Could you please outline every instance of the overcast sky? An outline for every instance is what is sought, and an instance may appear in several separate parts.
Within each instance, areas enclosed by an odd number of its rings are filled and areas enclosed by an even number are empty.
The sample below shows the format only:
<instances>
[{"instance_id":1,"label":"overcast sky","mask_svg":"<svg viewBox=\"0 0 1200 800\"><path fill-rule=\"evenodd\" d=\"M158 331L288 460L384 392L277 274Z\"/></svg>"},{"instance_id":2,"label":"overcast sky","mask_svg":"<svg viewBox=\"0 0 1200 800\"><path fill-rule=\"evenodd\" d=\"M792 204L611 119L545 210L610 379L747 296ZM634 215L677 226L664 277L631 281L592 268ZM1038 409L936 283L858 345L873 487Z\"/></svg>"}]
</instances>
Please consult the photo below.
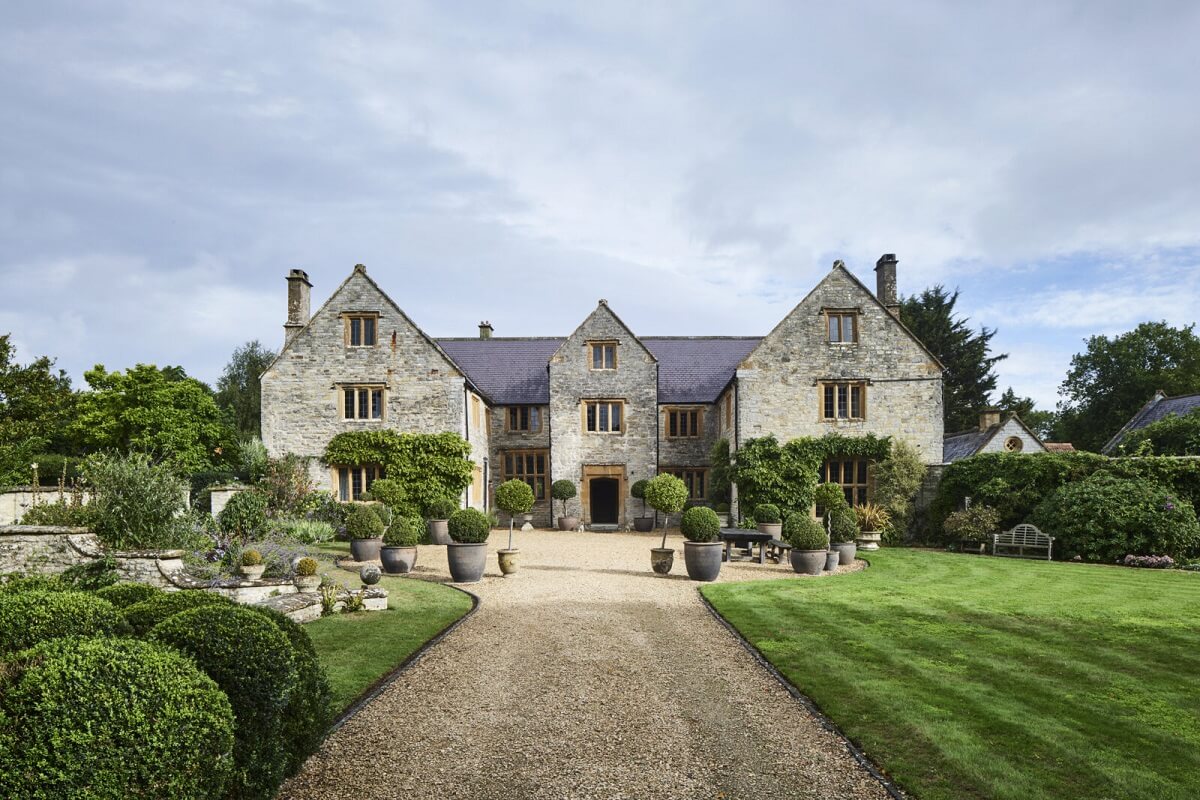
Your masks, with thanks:
<instances>
[{"instance_id":1,"label":"overcast sky","mask_svg":"<svg viewBox=\"0 0 1200 800\"><path fill-rule=\"evenodd\" d=\"M359 262L431 336L470 336L485 317L500 335L565 335L603 298L640 334L764 334L841 258L871 287L879 254L898 254L900 291L910 295L936 283L962 288L961 309L975 324L998 328L1001 383L1052 408L1070 357L1090 334L1118 334L1147 319L1192 324L1200 291L1200 3L817 3L803 13L797 3L602 3L75 2L7 0L0 14L0 329L12 332L22 359L50 354L77 379L90 365L177 364L213 382L235 346L255 337L275 349L282 341L287 270L302 267L313 279L315 308Z\"/></svg>"}]
</instances>

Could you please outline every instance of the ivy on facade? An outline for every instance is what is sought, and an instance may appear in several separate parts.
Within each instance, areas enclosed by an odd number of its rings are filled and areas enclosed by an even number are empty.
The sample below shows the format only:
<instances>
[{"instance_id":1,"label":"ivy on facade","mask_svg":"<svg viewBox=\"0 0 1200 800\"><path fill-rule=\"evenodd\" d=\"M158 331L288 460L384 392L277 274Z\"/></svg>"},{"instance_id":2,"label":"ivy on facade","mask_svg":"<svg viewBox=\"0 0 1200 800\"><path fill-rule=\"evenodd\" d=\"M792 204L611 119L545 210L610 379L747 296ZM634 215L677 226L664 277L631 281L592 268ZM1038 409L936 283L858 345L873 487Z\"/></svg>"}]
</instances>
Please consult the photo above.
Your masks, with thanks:
<instances>
[{"instance_id":1,"label":"ivy on facade","mask_svg":"<svg viewBox=\"0 0 1200 800\"><path fill-rule=\"evenodd\" d=\"M432 500L445 498L456 499L472 482L474 466L470 459L470 446L462 437L452 433L423 434L401 433L390 430L374 431L355 431L338 434L328 443L322 460L328 466L382 466L387 478L397 481L403 486L407 498L424 510Z\"/></svg>"}]
</instances>

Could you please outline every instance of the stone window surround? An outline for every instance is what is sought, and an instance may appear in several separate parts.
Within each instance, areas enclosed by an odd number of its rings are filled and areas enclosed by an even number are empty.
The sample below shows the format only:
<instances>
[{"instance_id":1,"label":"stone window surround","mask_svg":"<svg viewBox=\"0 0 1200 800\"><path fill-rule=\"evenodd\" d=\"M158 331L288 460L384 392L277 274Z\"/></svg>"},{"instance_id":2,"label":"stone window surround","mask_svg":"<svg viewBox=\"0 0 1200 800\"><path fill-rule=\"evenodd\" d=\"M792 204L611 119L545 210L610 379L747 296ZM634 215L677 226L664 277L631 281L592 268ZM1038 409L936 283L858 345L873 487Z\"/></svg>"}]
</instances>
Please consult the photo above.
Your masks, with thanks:
<instances>
[{"instance_id":1,"label":"stone window surround","mask_svg":"<svg viewBox=\"0 0 1200 800\"><path fill-rule=\"evenodd\" d=\"M335 493L339 500L346 502L352 500L358 500L362 492L368 491L371 484L385 475L381 465L332 465L330 469ZM342 481L344 471L345 483ZM358 489L355 488L356 478Z\"/></svg>"},{"instance_id":2,"label":"stone window surround","mask_svg":"<svg viewBox=\"0 0 1200 800\"><path fill-rule=\"evenodd\" d=\"M356 311L340 313L344 323L344 347L356 349L374 348L378 347L379 337L379 324L380 316L379 312ZM374 340L369 343L352 344L352 325L357 319L361 326L363 321L370 320Z\"/></svg>"},{"instance_id":3,"label":"stone window surround","mask_svg":"<svg viewBox=\"0 0 1200 800\"><path fill-rule=\"evenodd\" d=\"M675 406L664 406L663 433L664 438L671 439L689 439L702 438L704 434L704 406L694 405L679 405ZM676 415L676 432L672 434L672 415ZM691 414L695 414L694 427L687 424ZM681 432L684 428L690 428L690 432Z\"/></svg>"},{"instance_id":4,"label":"stone window surround","mask_svg":"<svg viewBox=\"0 0 1200 800\"><path fill-rule=\"evenodd\" d=\"M817 381L818 421L829 423L846 422L850 421L861 422L867 420L868 391L869 379L826 379ZM839 416L837 412L837 387L847 386L847 416ZM826 412L826 388L834 388L834 416L828 416ZM852 415L853 407L851 388L859 388L859 409L860 413L857 417Z\"/></svg>"},{"instance_id":5,"label":"stone window surround","mask_svg":"<svg viewBox=\"0 0 1200 800\"><path fill-rule=\"evenodd\" d=\"M591 340L587 341L588 353L588 367L590 371L601 371L608 372L617 370L619 364L617 352L619 343L617 340L608 339L606 340ZM597 348L603 348L601 355L601 364L607 363L607 350L611 347L611 360L612 366L595 366L597 352Z\"/></svg>"},{"instance_id":6,"label":"stone window surround","mask_svg":"<svg viewBox=\"0 0 1200 800\"><path fill-rule=\"evenodd\" d=\"M542 430L543 420L545 413L541 405L521 405L506 407L504 421L504 433L527 435L539 434ZM525 428L519 427L522 408L526 410L525 420L528 424ZM512 424L515 417L517 421L517 425Z\"/></svg>"},{"instance_id":7,"label":"stone window surround","mask_svg":"<svg viewBox=\"0 0 1200 800\"><path fill-rule=\"evenodd\" d=\"M359 422L380 423L384 422L387 416L387 388L385 383L341 383L336 385L339 397L340 419L345 422ZM362 406L356 395L364 392L368 393L368 416L357 416L358 411ZM356 416L346 416L346 403L347 395L352 392L356 394L354 405ZM373 416L374 392L379 392L379 416Z\"/></svg>"},{"instance_id":8,"label":"stone window surround","mask_svg":"<svg viewBox=\"0 0 1200 800\"><path fill-rule=\"evenodd\" d=\"M584 434L593 434L617 436L623 436L628 426L628 420L625 411L627 402L622 398L606 398L583 398L580 403L581 413L581 428ZM610 409L608 416L609 424L609 430L599 430L599 414L596 415L596 430L589 430L588 425L588 409L593 406L598 407L607 405ZM619 429L612 431L612 418L611 409L612 405L620 408L619 417Z\"/></svg>"},{"instance_id":9,"label":"stone window surround","mask_svg":"<svg viewBox=\"0 0 1200 800\"><path fill-rule=\"evenodd\" d=\"M832 481L842 487L847 496L847 501L852 507L868 501L873 493L873 482L874 474L873 463L870 459L860 458L835 458L828 460L821 465L819 473L820 483L829 482L830 470L830 464L837 463L838 480ZM846 481L846 472L845 465L850 465L850 479Z\"/></svg>"},{"instance_id":10,"label":"stone window surround","mask_svg":"<svg viewBox=\"0 0 1200 800\"><path fill-rule=\"evenodd\" d=\"M1009 436L1004 443L1004 449L1008 452L1021 452L1024 447L1024 443L1019 436Z\"/></svg>"},{"instance_id":11,"label":"stone window surround","mask_svg":"<svg viewBox=\"0 0 1200 800\"><path fill-rule=\"evenodd\" d=\"M860 341L861 327L860 323L862 312L861 308L847 308L825 307L821 309L821 314L824 319L826 341L831 345L846 346L857 345ZM848 340L839 334L839 338L833 338L832 324L834 319L843 320L850 317L852 328L852 338ZM844 324L840 327L844 328Z\"/></svg>"},{"instance_id":12,"label":"stone window surround","mask_svg":"<svg viewBox=\"0 0 1200 800\"><path fill-rule=\"evenodd\" d=\"M549 448L534 448L532 449L507 449L500 452L501 474L503 481L515 479L525 481L534 492L535 501L544 501L549 497L547 483L549 464ZM514 467L518 462L522 465L520 471ZM509 471L510 461L514 464L513 471ZM533 471L527 469L532 459ZM539 457L542 469L538 471Z\"/></svg>"},{"instance_id":13,"label":"stone window surround","mask_svg":"<svg viewBox=\"0 0 1200 800\"><path fill-rule=\"evenodd\" d=\"M709 467L688 467L662 466L658 470L659 474L670 474L682 480L688 487L690 500L705 500L708 487Z\"/></svg>"}]
</instances>

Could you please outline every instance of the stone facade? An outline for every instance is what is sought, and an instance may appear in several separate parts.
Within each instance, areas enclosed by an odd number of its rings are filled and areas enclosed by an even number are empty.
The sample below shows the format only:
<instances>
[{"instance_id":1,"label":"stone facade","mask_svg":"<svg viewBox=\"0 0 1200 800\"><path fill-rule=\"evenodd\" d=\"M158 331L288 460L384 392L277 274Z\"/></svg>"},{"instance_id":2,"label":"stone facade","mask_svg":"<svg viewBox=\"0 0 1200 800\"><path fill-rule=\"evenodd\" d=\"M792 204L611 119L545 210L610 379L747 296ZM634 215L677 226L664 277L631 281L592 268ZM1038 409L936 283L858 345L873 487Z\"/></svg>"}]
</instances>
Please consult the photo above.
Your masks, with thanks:
<instances>
[{"instance_id":1,"label":"stone facade","mask_svg":"<svg viewBox=\"0 0 1200 800\"><path fill-rule=\"evenodd\" d=\"M489 442L493 455L489 463L489 493L494 492L496 488L509 477L506 473L506 460L508 456L519 457L543 454L549 470L550 432L549 405L527 404L526 408L536 409L539 423L535 431L512 431L507 422L510 409L519 409L523 406L497 406L490 411ZM532 511L535 527L553 527L555 518L561 509L561 503L557 503L552 509L549 485L551 481L549 472L545 478L544 498L537 498Z\"/></svg>"}]
</instances>

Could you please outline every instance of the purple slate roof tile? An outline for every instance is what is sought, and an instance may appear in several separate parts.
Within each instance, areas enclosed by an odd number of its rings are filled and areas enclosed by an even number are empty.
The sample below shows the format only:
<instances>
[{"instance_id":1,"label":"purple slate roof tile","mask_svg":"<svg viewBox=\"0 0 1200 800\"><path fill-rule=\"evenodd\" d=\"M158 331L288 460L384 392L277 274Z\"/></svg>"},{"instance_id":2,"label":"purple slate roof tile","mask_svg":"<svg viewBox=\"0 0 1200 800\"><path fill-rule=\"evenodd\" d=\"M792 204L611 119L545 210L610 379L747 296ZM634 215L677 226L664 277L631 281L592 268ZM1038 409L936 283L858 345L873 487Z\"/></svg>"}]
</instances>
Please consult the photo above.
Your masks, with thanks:
<instances>
[{"instance_id":1,"label":"purple slate roof tile","mask_svg":"<svg viewBox=\"0 0 1200 800\"><path fill-rule=\"evenodd\" d=\"M548 362L565 338L449 338L436 341L479 389L496 405L547 404L549 400ZM734 376L737 366L759 342L761 338L695 337L647 337L640 339L659 362L659 403L713 403Z\"/></svg>"},{"instance_id":2,"label":"purple slate roof tile","mask_svg":"<svg viewBox=\"0 0 1200 800\"><path fill-rule=\"evenodd\" d=\"M984 445L995 432L996 425L984 430L974 430L953 434L946 435L944 439L942 463L948 464L960 459L972 456Z\"/></svg>"},{"instance_id":3,"label":"purple slate roof tile","mask_svg":"<svg viewBox=\"0 0 1200 800\"><path fill-rule=\"evenodd\" d=\"M1200 409L1200 393L1196 394L1165 398L1146 411L1130 426L1130 430L1140 429L1163 419L1172 414L1181 417Z\"/></svg>"}]
</instances>

